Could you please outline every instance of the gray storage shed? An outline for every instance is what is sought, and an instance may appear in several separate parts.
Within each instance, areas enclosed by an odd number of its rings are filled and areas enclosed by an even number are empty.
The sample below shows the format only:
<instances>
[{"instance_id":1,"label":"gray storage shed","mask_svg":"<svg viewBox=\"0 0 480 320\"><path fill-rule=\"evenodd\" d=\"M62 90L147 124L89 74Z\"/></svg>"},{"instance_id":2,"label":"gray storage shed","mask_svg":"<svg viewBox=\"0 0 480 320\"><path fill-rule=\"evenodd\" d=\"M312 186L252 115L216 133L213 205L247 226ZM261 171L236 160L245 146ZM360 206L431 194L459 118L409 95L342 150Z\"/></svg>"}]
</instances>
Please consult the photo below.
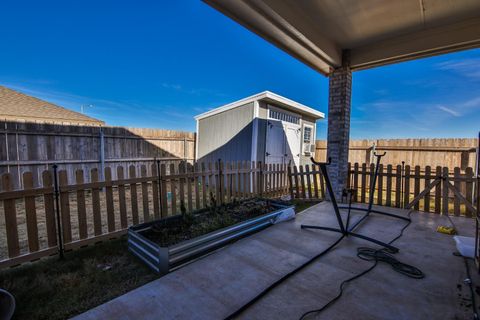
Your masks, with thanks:
<instances>
[{"instance_id":1,"label":"gray storage shed","mask_svg":"<svg viewBox=\"0 0 480 320\"><path fill-rule=\"evenodd\" d=\"M224 161L261 161L268 164L293 164L297 165L309 163L309 158L314 155L315 149L316 120L324 118L324 113L271 92L266 91L217 108L196 116L197 134L196 160L202 162L211 162L220 159Z\"/></svg>"}]
</instances>

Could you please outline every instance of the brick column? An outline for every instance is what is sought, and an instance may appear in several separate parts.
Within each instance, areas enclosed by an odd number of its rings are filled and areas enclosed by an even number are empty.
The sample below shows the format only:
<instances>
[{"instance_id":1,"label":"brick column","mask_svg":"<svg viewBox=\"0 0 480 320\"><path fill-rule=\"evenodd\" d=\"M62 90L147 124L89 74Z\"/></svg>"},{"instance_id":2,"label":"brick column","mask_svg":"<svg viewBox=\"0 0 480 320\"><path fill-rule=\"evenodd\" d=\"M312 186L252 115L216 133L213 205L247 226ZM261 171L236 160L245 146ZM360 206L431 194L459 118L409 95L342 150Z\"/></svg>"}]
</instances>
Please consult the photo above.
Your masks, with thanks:
<instances>
[{"instance_id":1,"label":"brick column","mask_svg":"<svg viewBox=\"0 0 480 320\"><path fill-rule=\"evenodd\" d=\"M331 181L334 193L338 202L341 201L342 190L346 187L348 176L347 170L348 166L349 141L350 127L351 99L351 92L352 76L348 61L344 56L344 61L343 66L334 70L329 78L329 93L328 116L327 158L331 158L332 162L328 169L329 176Z\"/></svg>"}]
</instances>

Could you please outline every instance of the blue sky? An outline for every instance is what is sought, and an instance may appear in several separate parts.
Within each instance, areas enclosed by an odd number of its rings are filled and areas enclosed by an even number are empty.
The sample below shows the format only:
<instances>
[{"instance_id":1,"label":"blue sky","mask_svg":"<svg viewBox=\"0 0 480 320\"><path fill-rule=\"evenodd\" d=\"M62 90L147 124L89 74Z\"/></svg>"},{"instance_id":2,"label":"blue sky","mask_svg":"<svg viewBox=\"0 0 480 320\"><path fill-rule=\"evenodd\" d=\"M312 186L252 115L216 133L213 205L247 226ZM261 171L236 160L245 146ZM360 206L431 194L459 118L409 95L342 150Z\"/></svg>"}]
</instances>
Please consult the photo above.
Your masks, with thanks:
<instances>
[{"instance_id":1,"label":"blue sky","mask_svg":"<svg viewBox=\"0 0 480 320\"><path fill-rule=\"evenodd\" d=\"M0 47L0 84L4 85L78 111L81 105L94 105L84 110L89 115L101 119L112 125L174 129L195 131L193 116L212 108L264 90L270 90L327 113L329 80L229 19L200 1L18 1L3 2L0 14L0 27L3 31ZM351 134L355 138L474 137L480 127L480 51L478 49L404 63L354 73ZM318 123L318 138L326 137L326 120Z\"/></svg>"}]
</instances>

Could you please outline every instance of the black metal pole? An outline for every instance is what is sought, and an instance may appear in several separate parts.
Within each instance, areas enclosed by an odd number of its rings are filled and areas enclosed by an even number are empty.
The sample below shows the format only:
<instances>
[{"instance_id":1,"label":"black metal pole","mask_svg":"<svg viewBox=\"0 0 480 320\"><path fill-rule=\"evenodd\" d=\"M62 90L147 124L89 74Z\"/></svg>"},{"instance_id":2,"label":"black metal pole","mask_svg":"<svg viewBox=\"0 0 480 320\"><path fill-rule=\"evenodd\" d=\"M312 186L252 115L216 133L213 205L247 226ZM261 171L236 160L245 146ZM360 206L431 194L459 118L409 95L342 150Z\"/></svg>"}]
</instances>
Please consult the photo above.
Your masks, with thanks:
<instances>
[{"instance_id":1,"label":"black metal pole","mask_svg":"<svg viewBox=\"0 0 480 320\"><path fill-rule=\"evenodd\" d=\"M374 156L376 157L376 161L374 174L372 183L371 184L369 199L368 211L369 213L372 209L373 204L374 200L374 194L377 180L380 162L381 158L387 153L384 153L381 155L376 154L376 152L374 152ZM379 192L382 192L380 189Z\"/></svg>"},{"instance_id":2,"label":"black metal pole","mask_svg":"<svg viewBox=\"0 0 480 320\"><path fill-rule=\"evenodd\" d=\"M401 181L400 202L400 207L403 208L404 208L404 171L405 161L402 161L401 176Z\"/></svg>"},{"instance_id":3,"label":"black metal pole","mask_svg":"<svg viewBox=\"0 0 480 320\"><path fill-rule=\"evenodd\" d=\"M58 174L58 166L59 165L55 164L51 167L53 167L54 177L54 190L55 204L55 208L57 227L58 242L59 258L62 259L64 258L64 250L62 233L63 231L61 227L61 214L59 200L59 195Z\"/></svg>"}]
</instances>

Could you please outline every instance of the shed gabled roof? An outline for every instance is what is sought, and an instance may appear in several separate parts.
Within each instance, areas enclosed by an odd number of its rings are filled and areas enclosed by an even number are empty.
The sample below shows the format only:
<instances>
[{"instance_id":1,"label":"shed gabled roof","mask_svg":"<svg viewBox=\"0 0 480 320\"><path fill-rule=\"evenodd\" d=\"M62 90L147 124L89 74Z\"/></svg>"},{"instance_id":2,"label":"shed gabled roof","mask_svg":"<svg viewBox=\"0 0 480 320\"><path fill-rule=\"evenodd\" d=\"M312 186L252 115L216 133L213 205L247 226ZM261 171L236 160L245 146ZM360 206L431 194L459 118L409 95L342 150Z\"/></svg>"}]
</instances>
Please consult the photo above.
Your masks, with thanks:
<instances>
[{"instance_id":1,"label":"shed gabled roof","mask_svg":"<svg viewBox=\"0 0 480 320\"><path fill-rule=\"evenodd\" d=\"M82 125L104 125L105 122L68 109L56 105L2 86L0 86L0 119L10 121L44 122L52 123L63 123L67 122L71 124Z\"/></svg>"},{"instance_id":2,"label":"shed gabled roof","mask_svg":"<svg viewBox=\"0 0 480 320\"><path fill-rule=\"evenodd\" d=\"M222 106L208 111L199 115L195 116L195 120L198 120L209 117L216 114L230 110L255 101L264 101L274 103L292 111L307 115L316 119L325 118L324 113L279 95L269 91L266 91L259 93L228 104Z\"/></svg>"}]
</instances>

